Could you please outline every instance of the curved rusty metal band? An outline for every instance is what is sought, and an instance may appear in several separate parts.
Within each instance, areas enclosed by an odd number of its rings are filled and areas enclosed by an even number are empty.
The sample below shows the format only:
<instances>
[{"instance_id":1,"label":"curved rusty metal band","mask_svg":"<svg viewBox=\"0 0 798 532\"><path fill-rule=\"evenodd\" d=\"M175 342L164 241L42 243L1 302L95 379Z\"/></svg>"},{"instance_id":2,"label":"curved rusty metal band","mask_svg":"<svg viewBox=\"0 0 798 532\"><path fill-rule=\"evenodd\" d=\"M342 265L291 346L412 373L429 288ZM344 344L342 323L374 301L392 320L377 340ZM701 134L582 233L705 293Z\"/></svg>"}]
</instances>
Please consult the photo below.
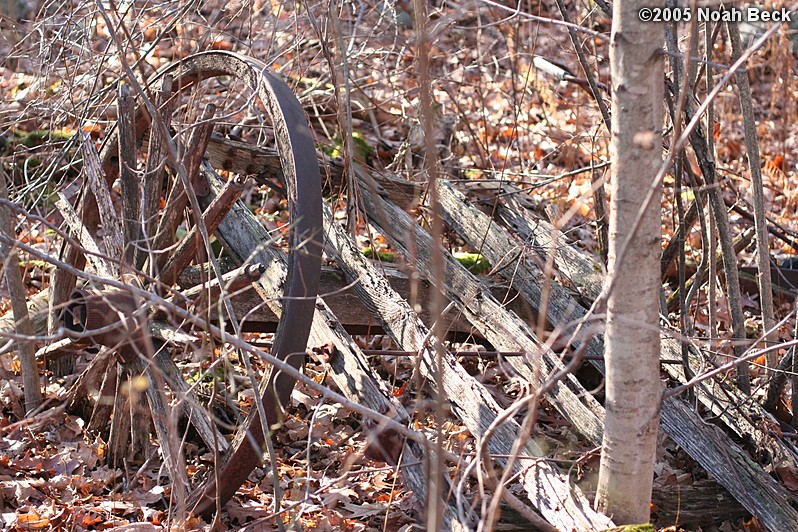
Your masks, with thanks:
<instances>
[{"instance_id":1,"label":"curved rusty metal band","mask_svg":"<svg viewBox=\"0 0 798 532\"><path fill-rule=\"evenodd\" d=\"M289 87L261 61L229 52L213 51L192 55L159 71L149 83L168 74L173 75L179 91L205 79L225 75L232 76L244 82L253 93L258 95L271 117L285 181L292 228L287 280L284 291L283 309L271 354L283 360L291 354L305 351L314 312L320 274L322 249L322 202L319 167L314 143L303 109ZM259 449L253 448L249 438L238 437L220 465L218 492L213 479L209 479L190 501L192 512L198 515L208 514L216 509L217 494L223 506L260 462L264 444L260 418L253 407L254 414L249 417L244 427L257 442ZM295 380L273 371L263 398L269 427L278 422L281 415L280 405L288 403ZM295 355L286 361L298 369L303 360Z\"/></svg>"}]
</instances>

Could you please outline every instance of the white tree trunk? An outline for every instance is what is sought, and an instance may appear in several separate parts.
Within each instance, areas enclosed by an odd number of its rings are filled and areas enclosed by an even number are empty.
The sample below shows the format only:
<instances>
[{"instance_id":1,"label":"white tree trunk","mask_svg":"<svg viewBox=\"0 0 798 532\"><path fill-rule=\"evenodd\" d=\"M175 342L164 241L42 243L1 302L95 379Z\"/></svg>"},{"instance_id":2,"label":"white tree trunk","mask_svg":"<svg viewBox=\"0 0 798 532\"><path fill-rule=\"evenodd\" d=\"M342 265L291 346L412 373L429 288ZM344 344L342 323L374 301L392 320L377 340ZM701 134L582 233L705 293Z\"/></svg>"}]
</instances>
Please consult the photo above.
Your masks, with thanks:
<instances>
[{"instance_id":1,"label":"white tree trunk","mask_svg":"<svg viewBox=\"0 0 798 532\"><path fill-rule=\"evenodd\" d=\"M614 0L611 44L612 97L611 188L609 260L609 292L606 337L606 415L596 507L620 524L648 522L658 428L661 391L659 376L659 296L660 282L659 261L661 248L660 187L653 182L662 162L663 92L664 88L662 50L664 39L663 23L640 22L640 8L656 6L658 2L649 0ZM647 208L640 214L650 193Z\"/></svg>"}]
</instances>

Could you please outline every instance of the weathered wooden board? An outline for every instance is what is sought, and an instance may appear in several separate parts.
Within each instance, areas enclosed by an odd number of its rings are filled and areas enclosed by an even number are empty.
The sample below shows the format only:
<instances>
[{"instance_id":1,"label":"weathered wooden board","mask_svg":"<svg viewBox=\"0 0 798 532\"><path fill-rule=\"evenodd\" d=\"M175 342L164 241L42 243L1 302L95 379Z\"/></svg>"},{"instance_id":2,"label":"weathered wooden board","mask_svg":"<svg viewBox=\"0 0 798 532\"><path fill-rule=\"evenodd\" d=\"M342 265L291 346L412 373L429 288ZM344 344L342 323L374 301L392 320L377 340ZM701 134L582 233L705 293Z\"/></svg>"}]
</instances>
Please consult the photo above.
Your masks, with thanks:
<instances>
[{"instance_id":1,"label":"weathered wooden board","mask_svg":"<svg viewBox=\"0 0 798 532\"><path fill-rule=\"evenodd\" d=\"M374 377L360 348L346 332L321 298L317 298L307 349L331 347L334 354L330 361L333 368L331 374L339 388L353 401L367 405L379 412L396 412L401 420L403 407ZM284 256L278 251L265 245L270 239L267 231L241 202L237 202L226 218L218 227L217 235L236 260L242 263L252 262L266 265L269 270L258 284L264 300L274 313L281 312L279 297L275 297L287 272ZM402 472L409 488L423 501L428 497L438 495L429 493L423 465L425 460L423 450L415 443L408 441L406 445ZM467 528L468 523L461 523L458 514L451 505L446 505L444 519L447 529ZM225 183L205 164L202 169L216 194ZM258 431L261 427L256 423L251 430ZM241 445L242 441L234 441L232 446ZM410 417L404 412L404 420Z\"/></svg>"},{"instance_id":2,"label":"weathered wooden board","mask_svg":"<svg viewBox=\"0 0 798 532\"><path fill-rule=\"evenodd\" d=\"M771 477L734 442L715 426L707 423L681 400L672 398L662 404L661 419L663 429L699 463L747 509L772 530L798 530L798 513L792 505L798 506L797 498ZM445 182L440 185L439 193L446 219L472 246L482 244L481 251L490 261L498 261L521 246L553 253L557 267L570 268L570 277L585 297L597 297L600 285L584 284L584 276L598 276L592 259L576 248L558 243L566 239L555 228L537 219L517 199L518 191L509 186L513 210L499 202L498 213L513 221L515 236L465 201L462 195ZM697 387L699 400L743 438L751 438L774 454L773 466L794 472L798 469L795 447L748 420L770 418L769 414L731 387L721 387L712 382ZM585 317L587 312L568 292L551 288L546 314L548 321L568 331L574 321ZM529 261L520 261L508 279L536 308L540 306L541 287L531 287L541 278ZM663 334L662 358L680 359L680 343ZM587 353L603 353L603 336L595 334L587 338L576 338L580 342L588 341ZM680 377L680 366L668 364L664 366L676 378ZM604 371L603 361L590 360L600 371ZM700 361L693 357L694 371L700 371ZM739 414L736 408L742 408L748 417Z\"/></svg>"},{"instance_id":3,"label":"weathered wooden board","mask_svg":"<svg viewBox=\"0 0 798 532\"><path fill-rule=\"evenodd\" d=\"M544 371L535 371L527 366L526 376L533 388L542 386L551 371L561 371L564 367L558 356L538 340L526 323L503 307L484 286L481 280L470 273L448 253L444 253L443 280L438 286L473 325L497 348L510 351L521 350L528 354L524 357L518 357L520 365L544 362ZM543 461L525 461L519 475L532 504L555 526L568 530L592 530L610 527L610 519L594 511L590 503L562 472ZM364 187L360 192L367 216L406 258L415 258L418 271L431 272L432 238L404 211L384 200L373 190ZM590 426L594 432L601 426L600 406L571 374L551 387L545 398L578 427ZM491 400L474 390L471 381L452 379L450 399L458 405L461 417L477 437L487 431L499 408ZM528 440L518 453L522 456L531 458L546 456L533 440ZM501 443L512 442L517 435L512 424L508 423L497 427ZM454 368L447 368L446 376L458 375ZM409 241L413 241L414 254L408 250Z\"/></svg>"}]
</instances>

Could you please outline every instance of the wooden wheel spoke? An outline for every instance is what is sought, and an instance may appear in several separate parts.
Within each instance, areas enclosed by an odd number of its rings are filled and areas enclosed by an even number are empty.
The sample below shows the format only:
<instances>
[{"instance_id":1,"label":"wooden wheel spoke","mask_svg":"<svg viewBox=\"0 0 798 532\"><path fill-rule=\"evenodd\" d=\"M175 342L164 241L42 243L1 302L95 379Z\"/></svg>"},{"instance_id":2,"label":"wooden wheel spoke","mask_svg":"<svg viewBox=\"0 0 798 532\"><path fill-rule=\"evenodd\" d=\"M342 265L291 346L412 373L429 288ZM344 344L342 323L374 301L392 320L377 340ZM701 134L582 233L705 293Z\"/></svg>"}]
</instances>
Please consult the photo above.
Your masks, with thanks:
<instances>
[{"instance_id":1,"label":"wooden wheel spoke","mask_svg":"<svg viewBox=\"0 0 798 532\"><path fill-rule=\"evenodd\" d=\"M157 282L148 288L157 291L172 285L201 250L198 223L210 234L215 233L243 268L229 282L254 284L279 319L272 354L298 368L303 358L289 355L305 351L315 307L321 266L322 204L319 170L314 142L301 106L287 85L260 61L227 52L209 52L193 55L158 72L148 83L162 86L154 103L157 115L148 128L146 105L135 109L126 84L120 86L119 127L107 138L99 160L87 145L84 149L92 189L86 191L77 212L65 204L63 210L72 216L74 229L101 224L124 239L105 241L103 247L87 232L75 232L82 247L92 252L86 257L100 274L146 288L150 277L134 275L142 266ZM141 314L141 301L132 293L126 300L120 293L102 289L69 304L84 321L70 317L72 329L115 352L121 364L97 364L106 374L89 426L98 430L111 417L111 454L118 463L132 449L141 449L151 425L129 415L145 397L178 502L188 502L188 510L203 515L215 510L217 501L226 502L260 462L265 433L255 407L229 445L165 348L155 351L151 339L155 316ZM283 263L279 255L260 253L271 240L249 210L238 201L245 182L234 177L224 182L204 159L213 129L216 106L207 105L184 141L169 134L178 96L193 87L193 97L202 92L201 81L222 75L242 84L249 99L257 97L271 119L290 218L290 232L287 271L269 279L270 264ZM188 481L182 462L180 440L170 424L170 395L180 398L176 403L209 449L224 453L217 473L208 475L203 485L186 500ZM295 380L272 372L262 379L259 392L269 427L279 421ZM165 161L179 177L168 189L165 208L158 210ZM108 186L119 176L123 203L121 220L113 210ZM196 298L195 305L210 303L208 294L219 291L218 283L206 283L206 289L185 293ZM193 227L181 241L176 241L175 232L191 206ZM75 265L82 268L82 250L65 247ZM61 282L74 287L74 277L65 276ZM148 145L138 148L148 129ZM103 334L93 334L99 323Z\"/></svg>"}]
</instances>

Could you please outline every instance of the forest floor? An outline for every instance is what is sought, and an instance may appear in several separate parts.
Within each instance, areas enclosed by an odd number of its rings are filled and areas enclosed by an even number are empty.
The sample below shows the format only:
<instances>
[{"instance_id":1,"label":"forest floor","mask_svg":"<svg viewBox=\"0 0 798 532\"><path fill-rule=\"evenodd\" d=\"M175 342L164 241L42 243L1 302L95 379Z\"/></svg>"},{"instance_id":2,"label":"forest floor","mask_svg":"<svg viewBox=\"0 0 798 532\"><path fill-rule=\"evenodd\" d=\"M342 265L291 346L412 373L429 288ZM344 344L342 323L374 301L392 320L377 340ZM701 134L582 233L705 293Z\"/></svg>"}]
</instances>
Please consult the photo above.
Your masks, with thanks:
<instances>
[{"instance_id":1,"label":"forest floor","mask_svg":"<svg viewBox=\"0 0 798 532\"><path fill-rule=\"evenodd\" d=\"M55 257L61 244L47 224L62 222L54 207L57 191L71 196L83 185L66 142L76 133L87 132L100 144L117 116L113 88L123 74L122 61L137 63L137 74L146 79L159 68L199 50L228 50L261 58L290 84L307 112L320 151L339 156L348 150L340 132L351 125L355 137L350 149L355 160L412 181L422 180L424 143L419 106L417 31L411 1L287 4L271 0L156 4L134 0L104 5L125 50L120 54L96 2L46 3L37 9L13 3L28 19L0 18L0 163L8 176L11 198L47 222L18 217L17 238ZM545 19L562 20L554 2L522 1L522 12L489 1L468 4L433 2L430 18L434 129L442 177L453 180L510 180L528 191L529 197L583 249L599 255L592 187L608 177L609 136L592 95L582 84L554 79L548 72L560 65L579 81L585 79L566 29ZM87 417L64 407L75 376L57 377L41 364L46 406L30 419L22 416L22 381L15 351L4 350L0 358L0 519L8 530L157 530L169 528L171 490L153 438L145 458L112 468L107 462L107 431L86 431ZM274 437L285 512L274 518L274 492L269 468L258 468L221 513L222 529L274 530L276 519L298 523L303 530L408 530L420 521L423 510L394 468L364 457L365 433L361 418L301 384L296 390L282 430ZM793 236L798 228L798 128L798 80L793 37L786 27L748 61L765 179L768 216ZM737 93L729 88L715 100L713 132L717 166L727 201L750 211L751 191ZM551 458L574 466L576 481L589 494L596 481L599 453L553 410L543 406L536 438L551 450ZM595 74L604 87L609 86L609 17L579 1L570 13L571 19L590 31L577 33ZM410 411L428 398L429 389L415 378L411 358L373 356L373 366ZM716 312L719 361L731 355L730 320L722 290L715 309L706 304L707 291L701 289L689 317L699 343L707 341L710 312ZM489 388L501 406L509 406L525 386L490 357L462 359L467 369ZM699 468L665 437L655 477L658 484L690 483ZM268 229L281 229L287 216L267 189L251 185L244 197ZM21 266L30 298L48 288L52 265L21 255ZM453 416L444 426L445 448L455 454L475 452L475 439ZM662 240L665 247L678 224L673 175L664 182ZM189 477L204 475L214 458L189 436L184 446ZM787 293L778 299L779 339L795 337L794 299ZM222 133L239 137L253 121L244 108L227 116ZM694 270L705 251L698 225L688 234L687 265ZM754 292L743 300L752 336L761 330L758 298ZM390 253L386 240L358 224L358 244ZM201 354L187 353L177 362L194 379L205 364ZM751 518L736 518L703 530L758 530ZM357 341L369 349L396 349L385 336L361 336ZM787 242L773 238L769 247L779 260L798 254ZM252 407L254 392L243 385L234 399L243 413ZM319 382L328 382L323 365L310 358L304 371ZM728 45L719 37L712 61L730 65ZM77 352L76 376L97 355L95 350ZM414 429L434 435L432 420L420 413L414 420ZM11 311L5 281L0 284L0 315ZM731 211L734 235L753 223ZM756 395L763 396L764 370L753 367ZM226 94L204 95L233 109L235 101ZM210 529L209 522L194 519L181 525L189 529ZM455 236L447 237L451 251L468 251ZM740 265L753 263L751 249L739 254ZM476 338L454 346L461 349L476 348ZM269 341L271 336L251 334L248 341ZM694 89L700 99L706 94L704 80ZM475 483L466 483L469 497L479 491ZM669 276L665 291L673 290L674 276ZM701 174L690 154L686 163ZM668 317L676 327L680 318L675 312ZM678 525L660 520L657 527Z\"/></svg>"}]
</instances>

